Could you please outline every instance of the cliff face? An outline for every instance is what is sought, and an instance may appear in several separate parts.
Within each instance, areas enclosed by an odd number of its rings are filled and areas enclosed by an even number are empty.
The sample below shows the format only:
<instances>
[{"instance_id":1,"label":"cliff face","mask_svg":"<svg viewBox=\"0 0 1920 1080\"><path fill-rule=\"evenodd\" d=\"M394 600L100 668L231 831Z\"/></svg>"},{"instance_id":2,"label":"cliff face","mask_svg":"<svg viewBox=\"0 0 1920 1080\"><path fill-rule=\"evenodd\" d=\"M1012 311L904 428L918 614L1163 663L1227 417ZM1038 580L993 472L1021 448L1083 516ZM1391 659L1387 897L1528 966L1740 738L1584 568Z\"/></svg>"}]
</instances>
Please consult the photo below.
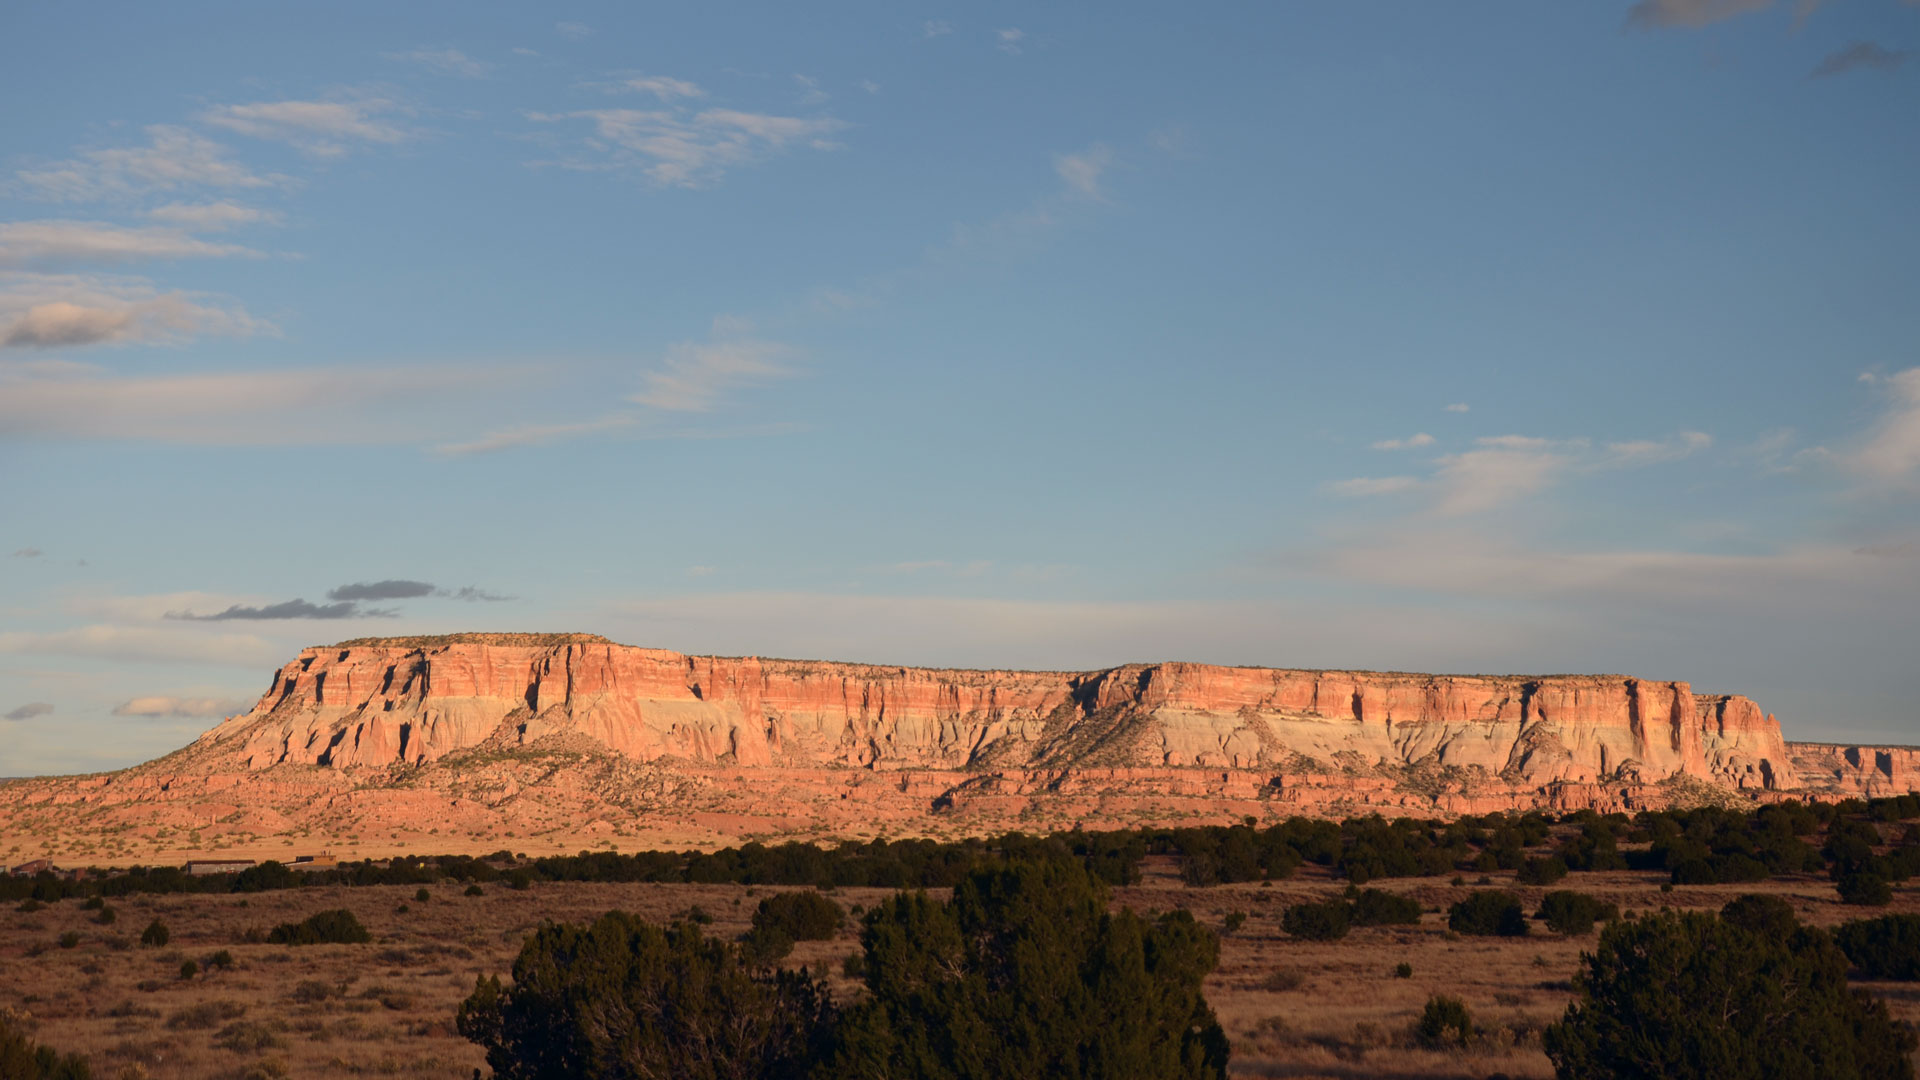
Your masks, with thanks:
<instances>
[{"instance_id":1,"label":"cliff face","mask_svg":"<svg viewBox=\"0 0 1920 1080\"><path fill-rule=\"evenodd\" d=\"M1883 797L1900 795L1920 790L1920 747L1902 746L1852 746L1818 743L1790 743L1789 750L1803 787L1811 791L1847 797Z\"/></svg>"},{"instance_id":2,"label":"cliff face","mask_svg":"<svg viewBox=\"0 0 1920 1080\"><path fill-rule=\"evenodd\" d=\"M280 670L256 707L203 735L195 749L226 767L253 771L289 763L349 770L431 762L474 746L525 746L551 735L580 735L636 761L785 769L862 768L874 771L1218 768L1318 774L1359 769L1448 768L1515 791L1557 784L1648 784L1685 776L1734 790L1775 791L1796 787L1794 766L1775 720L1743 697L1695 695L1687 684L1612 676L1468 677L1155 664L1079 673L945 670L698 656L618 645L598 638L475 637L365 641L308 650Z\"/></svg>"},{"instance_id":3,"label":"cliff face","mask_svg":"<svg viewBox=\"0 0 1920 1080\"><path fill-rule=\"evenodd\" d=\"M758 840L1091 829L1363 814L1434 816L1534 809L1628 811L1681 804L1897 794L1920 787L1920 749L1784 743L1775 719L1744 697L1694 694L1688 684L1606 676L1495 677L1239 668L1168 662L1087 672L968 671L700 656L623 646L589 635L458 635L444 638L368 639L308 650L281 669L257 704L176 753L118 773L14 781L0 787L0 835L22 839L23 852L148 863L217 852L275 858L327 847L342 855L723 845Z\"/></svg>"}]
</instances>

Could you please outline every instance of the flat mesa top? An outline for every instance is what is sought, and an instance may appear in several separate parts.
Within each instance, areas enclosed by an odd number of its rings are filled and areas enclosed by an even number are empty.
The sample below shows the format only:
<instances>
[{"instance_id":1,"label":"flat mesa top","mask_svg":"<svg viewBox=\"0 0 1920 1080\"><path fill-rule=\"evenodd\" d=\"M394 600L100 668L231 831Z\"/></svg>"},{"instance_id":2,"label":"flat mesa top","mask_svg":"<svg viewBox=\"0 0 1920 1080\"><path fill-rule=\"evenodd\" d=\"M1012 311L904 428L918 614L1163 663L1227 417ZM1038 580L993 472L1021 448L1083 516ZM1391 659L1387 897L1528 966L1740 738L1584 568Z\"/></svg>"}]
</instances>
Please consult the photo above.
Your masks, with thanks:
<instances>
[{"instance_id":1,"label":"flat mesa top","mask_svg":"<svg viewBox=\"0 0 1920 1080\"><path fill-rule=\"evenodd\" d=\"M1261 665L1223 665L1197 661L1169 661L1137 662L1087 669L961 668L760 656L749 657L683 653L690 658L724 660L753 659L772 664L832 664L840 666L908 671L1077 676L1144 668L1186 666L1315 675L1329 674L1427 680L1476 679L1523 682L1578 679L1640 682L1657 685L1673 680L1640 678L1616 673L1504 674L1476 673L1441 673L1355 668L1296 668ZM622 648L636 648L593 633L464 632L447 634L355 638L328 645L311 646L307 651L356 648L388 648L429 649L458 644L540 648L571 644L607 645ZM1699 694L1703 697L1723 697L1731 695Z\"/></svg>"},{"instance_id":2,"label":"flat mesa top","mask_svg":"<svg viewBox=\"0 0 1920 1080\"><path fill-rule=\"evenodd\" d=\"M390 647L427 648L456 644L539 647L569 644L618 644L603 636L586 633L506 633L468 632L455 634L356 638L339 642L331 646L317 646L313 648Z\"/></svg>"}]
</instances>

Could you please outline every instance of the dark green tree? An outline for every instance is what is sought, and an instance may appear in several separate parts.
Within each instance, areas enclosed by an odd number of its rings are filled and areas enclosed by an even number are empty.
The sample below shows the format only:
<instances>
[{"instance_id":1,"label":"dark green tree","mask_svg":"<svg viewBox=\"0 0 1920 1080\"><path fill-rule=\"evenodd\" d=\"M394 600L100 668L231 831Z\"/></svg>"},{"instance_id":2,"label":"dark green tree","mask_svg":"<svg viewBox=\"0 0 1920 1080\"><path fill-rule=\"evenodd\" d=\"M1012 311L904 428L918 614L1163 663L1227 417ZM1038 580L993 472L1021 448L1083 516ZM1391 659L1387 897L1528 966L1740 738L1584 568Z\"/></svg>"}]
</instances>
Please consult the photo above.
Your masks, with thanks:
<instances>
[{"instance_id":1,"label":"dark green tree","mask_svg":"<svg viewBox=\"0 0 1920 1080\"><path fill-rule=\"evenodd\" d=\"M1569 936L1581 936L1591 933L1596 921L1610 921L1618 916L1617 907L1587 894L1569 890L1556 890L1545 894L1537 914L1554 933Z\"/></svg>"},{"instance_id":2,"label":"dark green tree","mask_svg":"<svg viewBox=\"0 0 1920 1080\"><path fill-rule=\"evenodd\" d=\"M357 944L371 942L371 935L349 909L332 909L319 912L298 923L281 924L275 927L268 936L269 943L291 945L337 944Z\"/></svg>"},{"instance_id":3,"label":"dark green tree","mask_svg":"<svg viewBox=\"0 0 1920 1080\"><path fill-rule=\"evenodd\" d=\"M751 922L755 930L769 928L779 930L794 941L829 940L835 936L844 920L844 913L838 904L815 890L806 889L779 893L761 900Z\"/></svg>"},{"instance_id":4,"label":"dark green tree","mask_svg":"<svg viewBox=\"0 0 1920 1080\"><path fill-rule=\"evenodd\" d=\"M799 1080L822 1054L832 1027L832 1008L823 985L806 973L771 970L748 963L734 944L706 936L691 922L662 927L616 910L589 924L545 924L528 938L514 964L512 984L503 987L497 976L478 980L474 993L459 1006L456 1022L460 1034L485 1048L488 1062L498 1080Z\"/></svg>"},{"instance_id":5,"label":"dark green tree","mask_svg":"<svg viewBox=\"0 0 1920 1080\"><path fill-rule=\"evenodd\" d=\"M1852 962L1871 978L1909 981L1920 980L1920 915L1902 914L1846 922L1833 932L1836 943Z\"/></svg>"},{"instance_id":6,"label":"dark green tree","mask_svg":"<svg viewBox=\"0 0 1920 1080\"><path fill-rule=\"evenodd\" d=\"M1906 1055L1914 1048L1913 1036L1893 1025L1883 1005L1846 987L1847 962L1823 930L1799 926L1786 936L1758 932L1708 913L1664 914L1609 926L1574 983L1579 994L1562 1019L1545 1031L1544 1044L1560 1078L1586 1080L1659 1077L1675 1080L1906 1080L1914 1075Z\"/></svg>"},{"instance_id":7,"label":"dark green tree","mask_svg":"<svg viewBox=\"0 0 1920 1080\"><path fill-rule=\"evenodd\" d=\"M1372 888L1358 891L1352 902L1351 922L1360 926L1418 924L1423 908L1414 898Z\"/></svg>"},{"instance_id":8,"label":"dark green tree","mask_svg":"<svg viewBox=\"0 0 1920 1080\"><path fill-rule=\"evenodd\" d=\"M1529 931L1520 898L1515 894L1499 891L1486 890L1475 892L1465 900L1450 906L1448 928L1460 934L1487 936L1526 936Z\"/></svg>"},{"instance_id":9,"label":"dark green tree","mask_svg":"<svg viewBox=\"0 0 1920 1080\"><path fill-rule=\"evenodd\" d=\"M1106 886L1074 862L1019 862L969 875L944 905L921 893L900 894L871 911L864 920L865 976L870 995L843 1017L835 1057L815 1076L846 1080L1002 1080L1016 1077L1055 1080L1208 1080L1225 1077L1229 1044L1202 992L1202 981L1218 962L1218 939L1183 910L1150 921L1129 910L1110 911Z\"/></svg>"},{"instance_id":10,"label":"dark green tree","mask_svg":"<svg viewBox=\"0 0 1920 1080\"><path fill-rule=\"evenodd\" d=\"M1322 902L1309 902L1292 905L1282 914L1282 929L1291 936L1305 940L1337 940L1347 935L1352 921L1353 906L1341 899L1332 899Z\"/></svg>"}]
</instances>

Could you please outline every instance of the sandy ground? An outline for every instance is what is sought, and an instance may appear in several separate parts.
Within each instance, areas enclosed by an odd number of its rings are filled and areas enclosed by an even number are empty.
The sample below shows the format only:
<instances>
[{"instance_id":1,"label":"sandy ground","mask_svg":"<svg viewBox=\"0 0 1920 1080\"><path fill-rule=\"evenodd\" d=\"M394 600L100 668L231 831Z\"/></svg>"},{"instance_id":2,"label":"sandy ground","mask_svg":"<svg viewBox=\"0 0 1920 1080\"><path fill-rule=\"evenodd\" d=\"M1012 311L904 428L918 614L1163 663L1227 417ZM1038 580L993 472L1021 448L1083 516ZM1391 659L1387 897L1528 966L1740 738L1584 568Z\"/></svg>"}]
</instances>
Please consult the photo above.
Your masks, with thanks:
<instances>
[{"instance_id":1,"label":"sandy ground","mask_svg":"<svg viewBox=\"0 0 1920 1080\"><path fill-rule=\"evenodd\" d=\"M542 919L584 920L616 907L664 921L696 904L714 917L713 932L740 934L765 887L560 883L518 891L490 884L480 898L440 885L421 903L413 887L311 888L247 896L172 896L111 901L117 918L103 927L74 900L31 913L0 908L0 1007L27 1015L35 1037L61 1050L85 1053L101 1078L329 1077L371 1075L469 1078L483 1057L452 1030L453 1011L480 973L505 972L527 931ZM1444 914L1427 914L1419 926L1359 929L1337 943L1299 943L1279 931L1279 914L1288 903L1334 895L1344 886L1314 867L1283 883L1192 889L1180 885L1170 861L1155 859L1141 885L1117 890L1115 902L1142 910L1185 907L1216 928L1234 910L1250 917L1223 941L1222 964L1208 982L1208 996L1234 1044L1234 1076L1303 1078L1550 1076L1539 1033L1564 1010L1581 950L1594 938L1558 939L1538 924L1526 939L1458 938L1446 932ZM1575 874L1561 885L1591 892L1628 909L1715 908L1745 889L1731 886L1657 889L1663 874ZM332 907L351 908L376 937L372 945L294 948L246 943L246 934ZM1488 1034L1477 1047L1451 1053L1420 1049L1408 1029L1433 992L1461 997ZM1807 878L1756 887L1791 899L1807 921L1828 926L1863 913L1840 905L1825 879ZM858 945L851 922L839 941L802 943L790 962L830 972L839 995L856 993L838 966ZM1472 891L1438 878L1375 883L1441 909ZM1920 990L1905 984L1861 984L1888 1002L1897 1019L1920 1023ZM181 980L183 960L202 964L224 948L233 965ZM140 947L140 930L157 917L172 931L165 947ZM831 895L845 906L871 906L886 890L841 889ZM1903 890L1891 911L1920 911L1920 896ZM1521 889L1532 909L1544 889ZM1410 979L1393 974L1402 961L1413 967ZM57 941L69 931L79 936L70 949Z\"/></svg>"}]
</instances>

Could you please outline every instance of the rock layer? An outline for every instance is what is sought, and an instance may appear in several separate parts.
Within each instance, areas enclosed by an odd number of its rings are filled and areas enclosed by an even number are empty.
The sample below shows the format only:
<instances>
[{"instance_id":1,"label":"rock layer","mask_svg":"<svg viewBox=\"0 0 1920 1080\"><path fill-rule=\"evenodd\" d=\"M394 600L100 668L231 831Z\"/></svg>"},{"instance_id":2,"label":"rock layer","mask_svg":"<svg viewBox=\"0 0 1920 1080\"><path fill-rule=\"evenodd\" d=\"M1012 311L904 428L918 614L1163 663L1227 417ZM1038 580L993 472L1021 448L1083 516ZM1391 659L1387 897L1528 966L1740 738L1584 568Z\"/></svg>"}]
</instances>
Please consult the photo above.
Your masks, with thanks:
<instances>
[{"instance_id":1,"label":"rock layer","mask_svg":"<svg viewBox=\"0 0 1920 1080\"><path fill-rule=\"evenodd\" d=\"M1528 809L1626 811L1683 804L1896 794L1920 787L1920 749L1784 743L1776 719L1742 696L1693 693L1688 683L1613 676L1463 676L1153 664L1080 672L977 671L704 656L625 646L589 635L458 635L439 638L364 639L306 651L278 671L257 704L172 755L114 774L19 781L0 786L0 834L34 838L44 852L88 850L125 861L221 851L280 856L300 842L354 855L406 851L575 850L585 844L710 846L759 839L1125 827L1368 813L1433 816Z\"/></svg>"},{"instance_id":2,"label":"rock layer","mask_svg":"<svg viewBox=\"0 0 1920 1080\"><path fill-rule=\"evenodd\" d=\"M1687 684L1610 676L1487 677L1221 667L1181 662L1073 673L919 669L836 663L691 656L581 636L532 640L473 637L373 640L307 650L281 670L254 708L207 733L199 742L251 771L288 763L348 769L432 762L489 740L524 746L556 732L575 732L642 763L668 757L703 764L897 770L1109 767L1274 770L1301 762L1366 768L1431 766L1468 770L1527 788L1554 783L1651 783L1683 775L1734 789L1783 790L1795 786L1791 761L1776 721L1743 696L1695 695Z\"/></svg>"}]
</instances>

